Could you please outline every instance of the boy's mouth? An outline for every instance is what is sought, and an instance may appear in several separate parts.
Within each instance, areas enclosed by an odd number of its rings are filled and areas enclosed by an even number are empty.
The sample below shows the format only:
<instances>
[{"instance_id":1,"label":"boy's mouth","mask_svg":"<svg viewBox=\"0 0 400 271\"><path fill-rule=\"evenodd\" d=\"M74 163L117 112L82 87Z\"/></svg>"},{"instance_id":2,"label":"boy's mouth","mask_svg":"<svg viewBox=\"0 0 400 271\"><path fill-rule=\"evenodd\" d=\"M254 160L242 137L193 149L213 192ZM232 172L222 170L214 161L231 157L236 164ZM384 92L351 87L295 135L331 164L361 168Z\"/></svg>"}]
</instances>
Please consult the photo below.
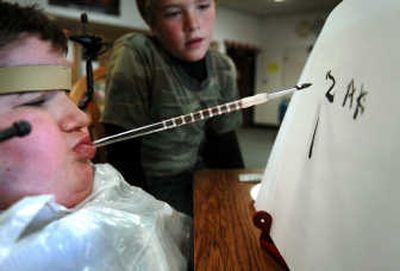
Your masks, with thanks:
<instances>
[{"instance_id":1,"label":"boy's mouth","mask_svg":"<svg viewBox=\"0 0 400 271\"><path fill-rule=\"evenodd\" d=\"M87 136L86 136L80 140L75 146L73 149L73 150L77 156L78 159L83 161L87 161L93 159L96 153L96 148L92 143L89 137Z\"/></svg>"},{"instance_id":2,"label":"boy's mouth","mask_svg":"<svg viewBox=\"0 0 400 271\"><path fill-rule=\"evenodd\" d=\"M198 47L201 46L202 43L204 39L202 38L194 38L189 40L185 43L185 44L187 48L189 48L193 49Z\"/></svg>"}]
</instances>

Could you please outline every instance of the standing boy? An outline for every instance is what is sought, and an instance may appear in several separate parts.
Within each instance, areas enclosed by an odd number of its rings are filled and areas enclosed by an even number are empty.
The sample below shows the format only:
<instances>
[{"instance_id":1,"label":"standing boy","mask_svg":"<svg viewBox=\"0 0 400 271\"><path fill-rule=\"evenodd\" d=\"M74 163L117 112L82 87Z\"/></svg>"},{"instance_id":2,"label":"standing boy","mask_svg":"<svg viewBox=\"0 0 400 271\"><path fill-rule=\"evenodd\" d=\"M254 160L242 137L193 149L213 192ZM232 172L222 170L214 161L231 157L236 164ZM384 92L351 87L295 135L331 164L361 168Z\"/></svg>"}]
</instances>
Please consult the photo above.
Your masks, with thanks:
<instances>
[{"instance_id":1,"label":"standing boy","mask_svg":"<svg viewBox=\"0 0 400 271\"><path fill-rule=\"evenodd\" d=\"M142 16L151 29L151 35L137 34L129 34L116 41L109 63L105 111L103 121L107 133L112 134L231 101L238 98L235 68L232 61L222 54L209 48L215 20L215 0L137 0L137 6ZM201 121L178 128L113 145L108 149L109 159L128 179L132 179L136 185L142 185L152 194L165 201L186 214L192 215L192 187L194 171L202 167L235 168L244 167L235 131L241 124L241 114L237 112L205 121Z\"/></svg>"}]
</instances>

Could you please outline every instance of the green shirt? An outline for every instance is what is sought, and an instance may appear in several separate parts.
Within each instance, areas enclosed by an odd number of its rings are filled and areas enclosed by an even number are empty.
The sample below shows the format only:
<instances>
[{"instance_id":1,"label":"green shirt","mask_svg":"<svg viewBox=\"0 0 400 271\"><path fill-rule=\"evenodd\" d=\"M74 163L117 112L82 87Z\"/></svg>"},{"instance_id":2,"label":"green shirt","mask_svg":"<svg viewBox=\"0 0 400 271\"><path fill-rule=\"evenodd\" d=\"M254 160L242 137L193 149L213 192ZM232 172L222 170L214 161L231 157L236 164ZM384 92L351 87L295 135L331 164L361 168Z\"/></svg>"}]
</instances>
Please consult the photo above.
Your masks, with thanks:
<instances>
[{"instance_id":1,"label":"green shirt","mask_svg":"<svg viewBox=\"0 0 400 271\"><path fill-rule=\"evenodd\" d=\"M171 57L155 40L142 34L128 34L116 41L109 60L105 109L102 122L121 126L127 129L131 129L234 100L239 98L236 82L236 71L232 61L226 56L216 51L209 50L206 55L206 62L207 78L200 82L189 76L175 58ZM204 139L206 129L210 129L215 133L220 134L231 131L240 126L242 121L240 112L234 112L207 120L199 121L195 123L157 133L143 137L141 155L143 167L147 176L166 176L178 174L193 169L197 161L200 146Z\"/></svg>"}]
</instances>

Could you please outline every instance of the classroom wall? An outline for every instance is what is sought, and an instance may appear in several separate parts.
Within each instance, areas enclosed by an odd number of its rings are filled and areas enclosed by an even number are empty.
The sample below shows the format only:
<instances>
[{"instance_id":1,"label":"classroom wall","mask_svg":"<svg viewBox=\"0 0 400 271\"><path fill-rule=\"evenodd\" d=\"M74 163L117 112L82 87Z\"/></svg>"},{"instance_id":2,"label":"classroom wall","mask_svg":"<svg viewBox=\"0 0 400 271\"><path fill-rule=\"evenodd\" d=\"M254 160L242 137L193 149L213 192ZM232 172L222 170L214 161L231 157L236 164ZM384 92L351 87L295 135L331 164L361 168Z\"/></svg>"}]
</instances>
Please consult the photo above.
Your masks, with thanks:
<instances>
[{"instance_id":1,"label":"classroom wall","mask_svg":"<svg viewBox=\"0 0 400 271\"><path fill-rule=\"evenodd\" d=\"M254 16L244 13L230 9L217 6L217 16L215 26L214 35L214 39L218 42L221 47L222 52L226 52L223 44L225 40L233 40L241 43L253 45L262 49L264 40L261 35L263 28L263 19L260 17Z\"/></svg>"},{"instance_id":2,"label":"classroom wall","mask_svg":"<svg viewBox=\"0 0 400 271\"><path fill-rule=\"evenodd\" d=\"M262 49L257 60L256 93L278 89L294 83L298 76L307 56L309 47L315 42L317 34L305 29L327 14L313 14L264 18L218 6L214 38L222 52L225 52L224 40L232 40L256 46ZM107 15L84 10L80 10L49 5L47 0L7 0L11 2L17 2L24 5L36 3L40 7L50 14L58 16L79 19L82 12L87 12L89 21L113 25L143 29L148 29L138 12L133 0L120 0L121 5L120 16ZM279 126L278 111L279 101L274 101L267 104L256 106L254 124L273 126Z\"/></svg>"},{"instance_id":3,"label":"classroom wall","mask_svg":"<svg viewBox=\"0 0 400 271\"><path fill-rule=\"evenodd\" d=\"M264 18L262 22L262 29L261 33L263 49L258 59L257 68L257 89L256 93L266 91L270 92L279 89L291 87L296 84L309 53L319 34L318 30L322 27L324 18L326 18L327 13L315 13L309 14ZM279 104L285 99L277 99L266 104L260 105L255 108L254 121L257 124L272 126L279 126Z\"/></svg>"},{"instance_id":4,"label":"classroom wall","mask_svg":"<svg viewBox=\"0 0 400 271\"><path fill-rule=\"evenodd\" d=\"M223 43L224 39L229 39L261 46L262 42L260 35L262 19L255 16L252 16L218 6L217 9L217 16L216 25L214 33L214 39L220 44L222 52L224 50ZM49 5L47 0L6 0L10 2L17 2L25 5L35 3L49 13L55 15L63 17L79 19L82 12L86 12L88 15L89 21L113 25L144 29L149 29L141 18L136 8L135 1L131 0L120 0L120 12L121 12L120 16L116 16L108 15L92 12L89 10L58 7L59 6Z\"/></svg>"},{"instance_id":5,"label":"classroom wall","mask_svg":"<svg viewBox=\"0 0 400 271\"><path fill-rule=\"evenodd\" d=\"M147 28L144 22L141 18L137 10L135 5L135 1L131 0L120 0L120 16L109 15L93 12L89 10L81 9L80 10L71 8L67 8L51 5L48 4L48 0L5 0L9 2L14 2L25 5L36 4L48 13L51 14L63 17L79 19L82 12L86 12L88 14L89 22L95 22L102 23L119 26L142 28Z\"/></svg>"}]
</instances>

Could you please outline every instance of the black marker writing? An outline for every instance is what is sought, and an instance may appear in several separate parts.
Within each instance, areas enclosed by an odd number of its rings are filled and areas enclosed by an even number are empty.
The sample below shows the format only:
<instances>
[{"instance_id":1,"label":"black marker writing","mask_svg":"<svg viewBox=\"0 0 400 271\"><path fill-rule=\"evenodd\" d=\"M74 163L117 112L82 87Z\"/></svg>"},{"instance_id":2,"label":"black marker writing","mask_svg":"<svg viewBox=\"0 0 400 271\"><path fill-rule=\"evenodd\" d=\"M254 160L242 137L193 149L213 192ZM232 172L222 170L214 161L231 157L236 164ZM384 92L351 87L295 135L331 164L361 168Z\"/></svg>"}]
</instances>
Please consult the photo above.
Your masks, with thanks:
<instances>
[{"instance_id":1,"label":"black marker writing","mask_svg":"<svg viewBox=\"0 0 400 271\"><path fill-rule=\"evenodd\" d=\"M359 113L361 113L361 115L364 111L364 106L361 102L365 100L365 96L369 93L367 91L366 93L363 89L364 86L362 84L361 89L359 96L357 98L357 103L355 111L353 115L353 119L356 119Z\"/></svg>"},{"instance_id":2,"label":"black marker writing","mask_svg":"<svg viewBox=\"0 0 400 271\"><path fill-rule=\"evenodd\" d=\"M308 154L308 158L311 159L314 145L315 138L319 122L319 114L318 112L318 117L316 123L314 127L314 130L312 135L312 139L310 145Z\"/></svg>"},{"instance_id":3,"label":"black marker writing","mask_svg":"<svg viewBox=\"0 0 400 271\"><path fill-rule=\"evenodd\" d=\"M352 79L350 83L347 85L347 89L342 105L344 107L349 99L350 100L349 109L351 109L353 104L354 95L356 91L355 87L354 86L354 79Z\"/></svg>"},{"instance_id":4,"label":"black marker writing","mask_svg":"<svg viewBox=\"0 0 400 271\"><path fill-rule=\"evenodd\" d=\"M350 83L347 85L345 95L343 99L342 106L343 107L347 106L352 111L355 104L355 107L353 115L353 119L355 119L364 112L365 108L366 96L368 92L364 91L364 86L362 85L359 91L356 87L354 79L351 79ZM336 79L332 74L330 69L326 74L326 80L330 80L331 84L328 90L325 94L325 96L329 102L333 104L336 92L334 90L336 83Z\"/></svg>"},{"instance_id":5,"label":"black marker writing","mask_svg":"<svg viewBox=\"0 0 400 271\"><path fill-rule=\"evenodd\" d=\"M334 94L331 93L336 83L336 81L334 77L332 76L331 71L332 70L329 70L326 75L326 79L328 80L328 79L332 81L332 84L328 90L325 95L329 102L332 103L334 102Z\"/></svg>"}]
</instances>

